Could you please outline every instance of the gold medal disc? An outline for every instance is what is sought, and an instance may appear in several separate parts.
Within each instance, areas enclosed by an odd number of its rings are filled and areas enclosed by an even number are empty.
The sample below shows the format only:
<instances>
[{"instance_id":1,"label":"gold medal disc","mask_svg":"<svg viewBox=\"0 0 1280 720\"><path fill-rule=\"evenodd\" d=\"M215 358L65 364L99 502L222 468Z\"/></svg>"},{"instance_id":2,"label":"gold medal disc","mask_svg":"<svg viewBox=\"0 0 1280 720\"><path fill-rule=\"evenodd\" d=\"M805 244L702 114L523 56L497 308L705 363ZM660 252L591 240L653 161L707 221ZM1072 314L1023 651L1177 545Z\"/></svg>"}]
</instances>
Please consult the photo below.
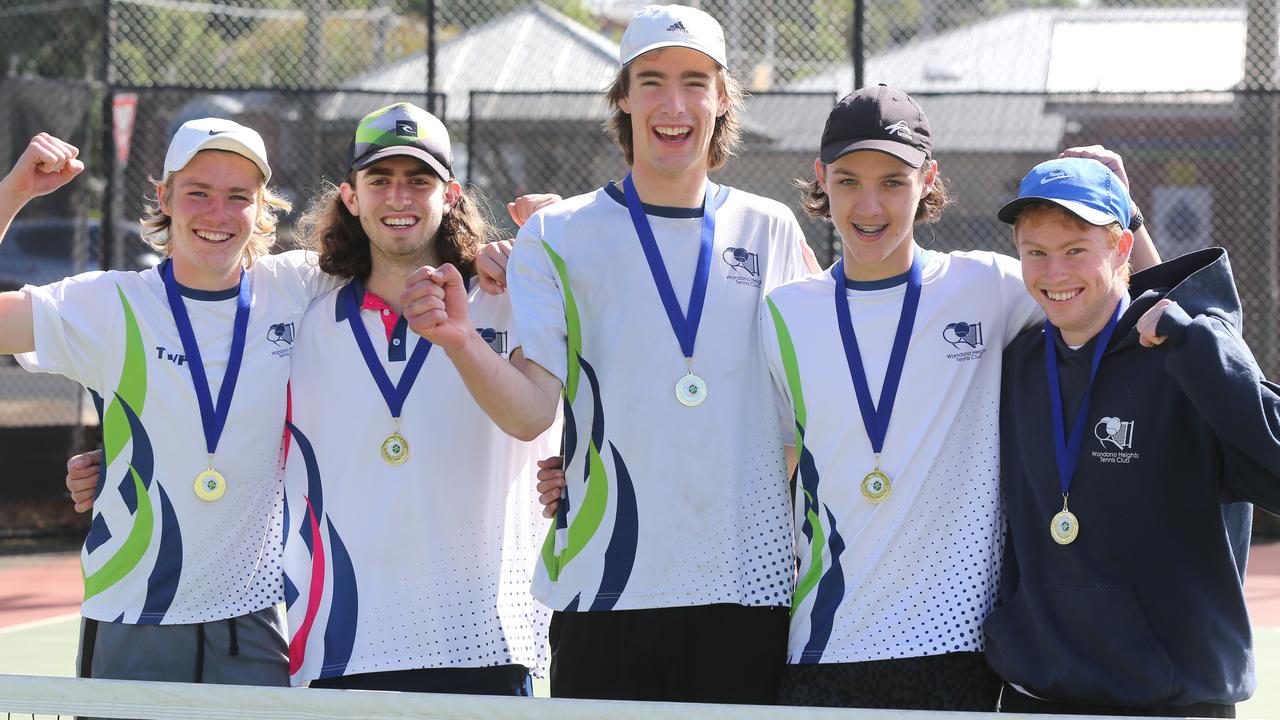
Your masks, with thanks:
<instances>
[{"instance_id":1,"label":"gold medal disc","mask_svg":"<svg viewBox=\"0 0 1280 720\"><path fill-rule=\"evenodd\" d=\"M221 498L225 493L227 484L223 475L212 468L210 468L197 475L194 485L194 490L197 497L206 502L212 502Z\"/></svg>"},{"instance_id":2,"label":"gold medal disc","mask_svg":"<svg viewBox=\"0 0 1280 720\"><path fill-rule=\"evenodd\" d=\"M1072 543L1077 537L1079 533L1079 523L1077 517L1066 509L1054 515L1051 521L1050 530L1053 540L1060 545L1066 545Z\"/></svg>"},{"instance_id":3,"label":"gold medal disc","mask_svg":"<svg viewBox=\"0 0 1280 720\"><path fill-rule=\"evenodd\" d=\"M861 485L861 493L865 500L876 505L883 503L890 496L892 489L891 481L886 474L877 469L868 473L863 479Z\"/></svg>"},{"instance_id":4,"label":"gold medal disc","mask_svg":"<svg viewBox=\"0 0 1280 720\"><path fill-rule=\"evenodd\" d=\"M691 372L679 379L675 386L675 392L677 400L686 407L695 407L700 405L705 401L707 394L707 386L704 380Z\"/></svg>"},{"instance_id":5,"label":"gold medal disc","mask_svg":"<svg viewBox=\"0 0 1280 720\"><path fill-rule=\"evenodd\" d=\"M390 435L385 439L381 446L381 455L384 462L390 465L397 466L406 462L409 456L409 447L406 439L397 432Z\"/></svg>"}]
</instances>

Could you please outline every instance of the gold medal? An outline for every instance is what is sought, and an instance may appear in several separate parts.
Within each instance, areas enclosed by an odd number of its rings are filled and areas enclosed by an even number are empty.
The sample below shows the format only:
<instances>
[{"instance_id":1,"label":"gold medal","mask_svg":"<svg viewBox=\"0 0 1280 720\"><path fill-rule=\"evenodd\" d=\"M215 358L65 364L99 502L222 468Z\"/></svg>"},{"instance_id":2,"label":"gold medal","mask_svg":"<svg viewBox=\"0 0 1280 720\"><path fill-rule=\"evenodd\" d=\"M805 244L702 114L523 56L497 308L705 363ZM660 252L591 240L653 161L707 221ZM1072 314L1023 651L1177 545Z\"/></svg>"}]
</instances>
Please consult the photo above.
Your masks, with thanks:
<instances>
[{"instance_id":1,"label":"gold medal","mask_svg":"<svg viewBox=\"0 0 1280 720\"><path fill-rule=\"evenodd\" d=\"M406 439L398 432L394 432L383 441L381 448L381 455L384 462L393 466L397 466L406 462L409 456L409 446Z\"/></svg>"},{"instance_id":2,"label":"gold medal","mask_svg":"<svg viewBox=\"0 0 1280 720\"><path fill-rule=\"evenodd\" d=\"M704 380L690 371L678 380L675 386L675 392L677 400L686 407L695 407L700 405L705 401L707 394L707 386Z\"/></svg>"},{"instance_id":3,"label":"gold medal","mask_svg":"<svg viewBox=\"0 0 1280 720\"><path fill-rule=\"evenodd\" d=\"M1062 510L1053 516L1050 526L1050 532L1054 541L1062 546L1072 543L1077 537L1079 533L1079 522L1077 517L1068 510L1066 497L1064 494L1064 504Z\"/></svg>"},{"instance_id":4,"label":"gold medal","mask_svg":"<svg viewBox=\"0 0 1280 720\"><path fill-rule=\"evenodd\" d=\"M881 504L890 496L892 489L892 484L888 476L879 469L879 457L878 453L875 457L875 466L872 471L865 475L861 484L861 494L866 501L875 505Z\"/></svg>"},{"instance_id":5,"label":"gold medal","mask_svg":"<svg viewBox=\"0 0 1280 720\"><path fill-rule=\"evenodd\" d=\"M221 498L225 493L227 484L223 475L211 467L198 474L194 484L194 490L197 497L206 502L212 502Z\"/></svg>"}]
</instances>

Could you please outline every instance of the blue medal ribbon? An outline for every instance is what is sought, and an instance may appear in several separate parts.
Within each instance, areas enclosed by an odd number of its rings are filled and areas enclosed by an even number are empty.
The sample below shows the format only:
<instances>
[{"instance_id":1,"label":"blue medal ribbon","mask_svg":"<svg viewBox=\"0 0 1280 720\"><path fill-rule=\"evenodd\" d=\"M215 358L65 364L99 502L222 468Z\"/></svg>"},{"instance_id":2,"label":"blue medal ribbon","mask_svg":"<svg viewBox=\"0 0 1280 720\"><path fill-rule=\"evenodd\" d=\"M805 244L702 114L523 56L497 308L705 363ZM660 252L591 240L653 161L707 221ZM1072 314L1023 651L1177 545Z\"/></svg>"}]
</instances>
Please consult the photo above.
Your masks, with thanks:
<instances>
[{"instance_id":1,"label":"blue medal ribbon","mask_svg":"<svg viewBox=\"0 0 1280 720\"><path fill-rule=\"evenodd\" d=\"M1097 337L1097 343L1092 356L1090 376L1068 438L1064 431L1063 405L1054 337L1058 330L1046 319L1044 327L1045 347L1045 361L1050 395L1055 452L1061 490L1064 498L1068 495L1082 444L1092 388L1103 356L1120 317L1128 306L1128 296L1124 295L1117 304L1109 320Z\"/></svg>"},{"instance_id":2,"label":"blue medal ribbon","mask_svg":"<svg viewBox=\"0 0 1280 720\"><path fill-rule=\"evenodd\" d=\"M913 256L898 324L878 404L873 404L849 308L843 257L831 270L835 283L835 305L837 321L851 378L854 385L861 415L874 453L878 456L882 450L894 404L918 307L922 286L922 265L921 254L917 252Z\"/></svg>"},{"instance_id":3,"label":"blue medal ribbon","mask_svg":"<svg viewBox=\"0 0 1280 720\"><path fill-rule=\"evenodd\" d=\"M172 259L164 263L161 273L169 306L177 327L197 397L208 455L214 454L227 419L243 358L251 300L250 284L246 272L241 268L232 340L228 362L215 407L199 347L177 283L174 277Z\"/></svg>"},{"instance_id":4,"label":"blue medal ribbon","mask_svg":"<svg viewBox=\"0 0 1280 720\"><path fill-rule=\"evenodd\" d=\"M686 360L692 360L707 287L715 227L711 183L707 180L704 198L701 233L701 243L688 305L688 316L682 313L659 249L630 174L623 181L625 196L631 219L645 254L652 276L674 332Z\"/></svg>"},{"instance_id":5,"label":"blue medal ribbon","mask_svg":"<svg viewBox=\"0 0 1280 720\"><path fill-rule=\"evenodd\" d=\"M346 307L346 317L364 360L392 415L397 421L400 417L403 406L432 346L430 342L420 337L397 384L392 383L386 370L374 349L370 338L361 318L359 306L356 299L355 284L354 282L342 290Z\"/></svg>"}]
</instances>

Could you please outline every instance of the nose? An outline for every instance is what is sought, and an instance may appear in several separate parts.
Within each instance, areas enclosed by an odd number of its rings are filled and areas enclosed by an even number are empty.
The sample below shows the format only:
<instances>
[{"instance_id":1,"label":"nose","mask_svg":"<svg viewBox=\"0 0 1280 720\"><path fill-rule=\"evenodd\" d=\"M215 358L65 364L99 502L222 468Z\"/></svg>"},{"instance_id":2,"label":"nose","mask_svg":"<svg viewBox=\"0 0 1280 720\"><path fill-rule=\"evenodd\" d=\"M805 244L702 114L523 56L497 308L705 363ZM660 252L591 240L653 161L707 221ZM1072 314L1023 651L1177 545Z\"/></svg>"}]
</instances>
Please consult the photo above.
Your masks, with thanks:
<instances>
[{"instance_id":1,"label":"nose","mask_svg":"<svg viewBox=\"0 0 1280 720\"><path fill-rule=\"evenodd\" d=\"M406 182L395 181L391 185L388 197L388 204L395 209L402 209L407 206L410 200L410 189Z\"/></svg>"},{"instance_id":2,"label":"nose","mask_svg":"<svg viewBox=\"0 0 1280 720\"><path fill-rule=\"evenodd\" d=\"M666 88L663 94L661 110L665 113L675 115L682 114L686 108L686 104L684 96L683 89L677 85L673 85Z\"/></svg>"},{"instance_id":3,"label":"nose","mask_svg":"<svg viewBox=\"0 0 1280 720\"><path fill-rule=\"evenodd\" d=\"M870 191L863 191L856 194L853 207L856 215L860 217L875 217L879 215L881 210L881 204L877 193Z\"/></svg>"}]
</instances>

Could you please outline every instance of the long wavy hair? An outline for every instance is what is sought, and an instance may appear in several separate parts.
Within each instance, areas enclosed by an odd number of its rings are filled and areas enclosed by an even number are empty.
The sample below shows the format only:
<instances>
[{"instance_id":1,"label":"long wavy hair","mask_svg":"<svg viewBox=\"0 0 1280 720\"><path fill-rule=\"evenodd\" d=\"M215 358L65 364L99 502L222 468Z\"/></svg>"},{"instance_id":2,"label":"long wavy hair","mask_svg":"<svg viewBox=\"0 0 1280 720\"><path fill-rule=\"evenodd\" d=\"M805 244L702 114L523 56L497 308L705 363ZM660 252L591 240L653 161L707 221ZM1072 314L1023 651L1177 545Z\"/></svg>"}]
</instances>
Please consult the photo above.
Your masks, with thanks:
<instances>
[{"instance_id":1,"label":"long wavy hair","mask_svg":"<svg viewBox=\"0 0 1280 720\"><path fill-rule=\"evenodd\" d=\"M343 202L339 186L326 182L321 193L309 206L295 227L295 236L300 246L318 253L320 267L325 273L346 278L367 278L373 269L369 238L356 216L352 215ZM453 264L464 277L474 275L474 263L480 247L496 236L483 210L484 204L475 188L463 188L458 200L444 216L433 242L435 252L440 261ZM354 171L348 173L344 183L354 187L356 179Z\"/></svg>"}]
</instances>

